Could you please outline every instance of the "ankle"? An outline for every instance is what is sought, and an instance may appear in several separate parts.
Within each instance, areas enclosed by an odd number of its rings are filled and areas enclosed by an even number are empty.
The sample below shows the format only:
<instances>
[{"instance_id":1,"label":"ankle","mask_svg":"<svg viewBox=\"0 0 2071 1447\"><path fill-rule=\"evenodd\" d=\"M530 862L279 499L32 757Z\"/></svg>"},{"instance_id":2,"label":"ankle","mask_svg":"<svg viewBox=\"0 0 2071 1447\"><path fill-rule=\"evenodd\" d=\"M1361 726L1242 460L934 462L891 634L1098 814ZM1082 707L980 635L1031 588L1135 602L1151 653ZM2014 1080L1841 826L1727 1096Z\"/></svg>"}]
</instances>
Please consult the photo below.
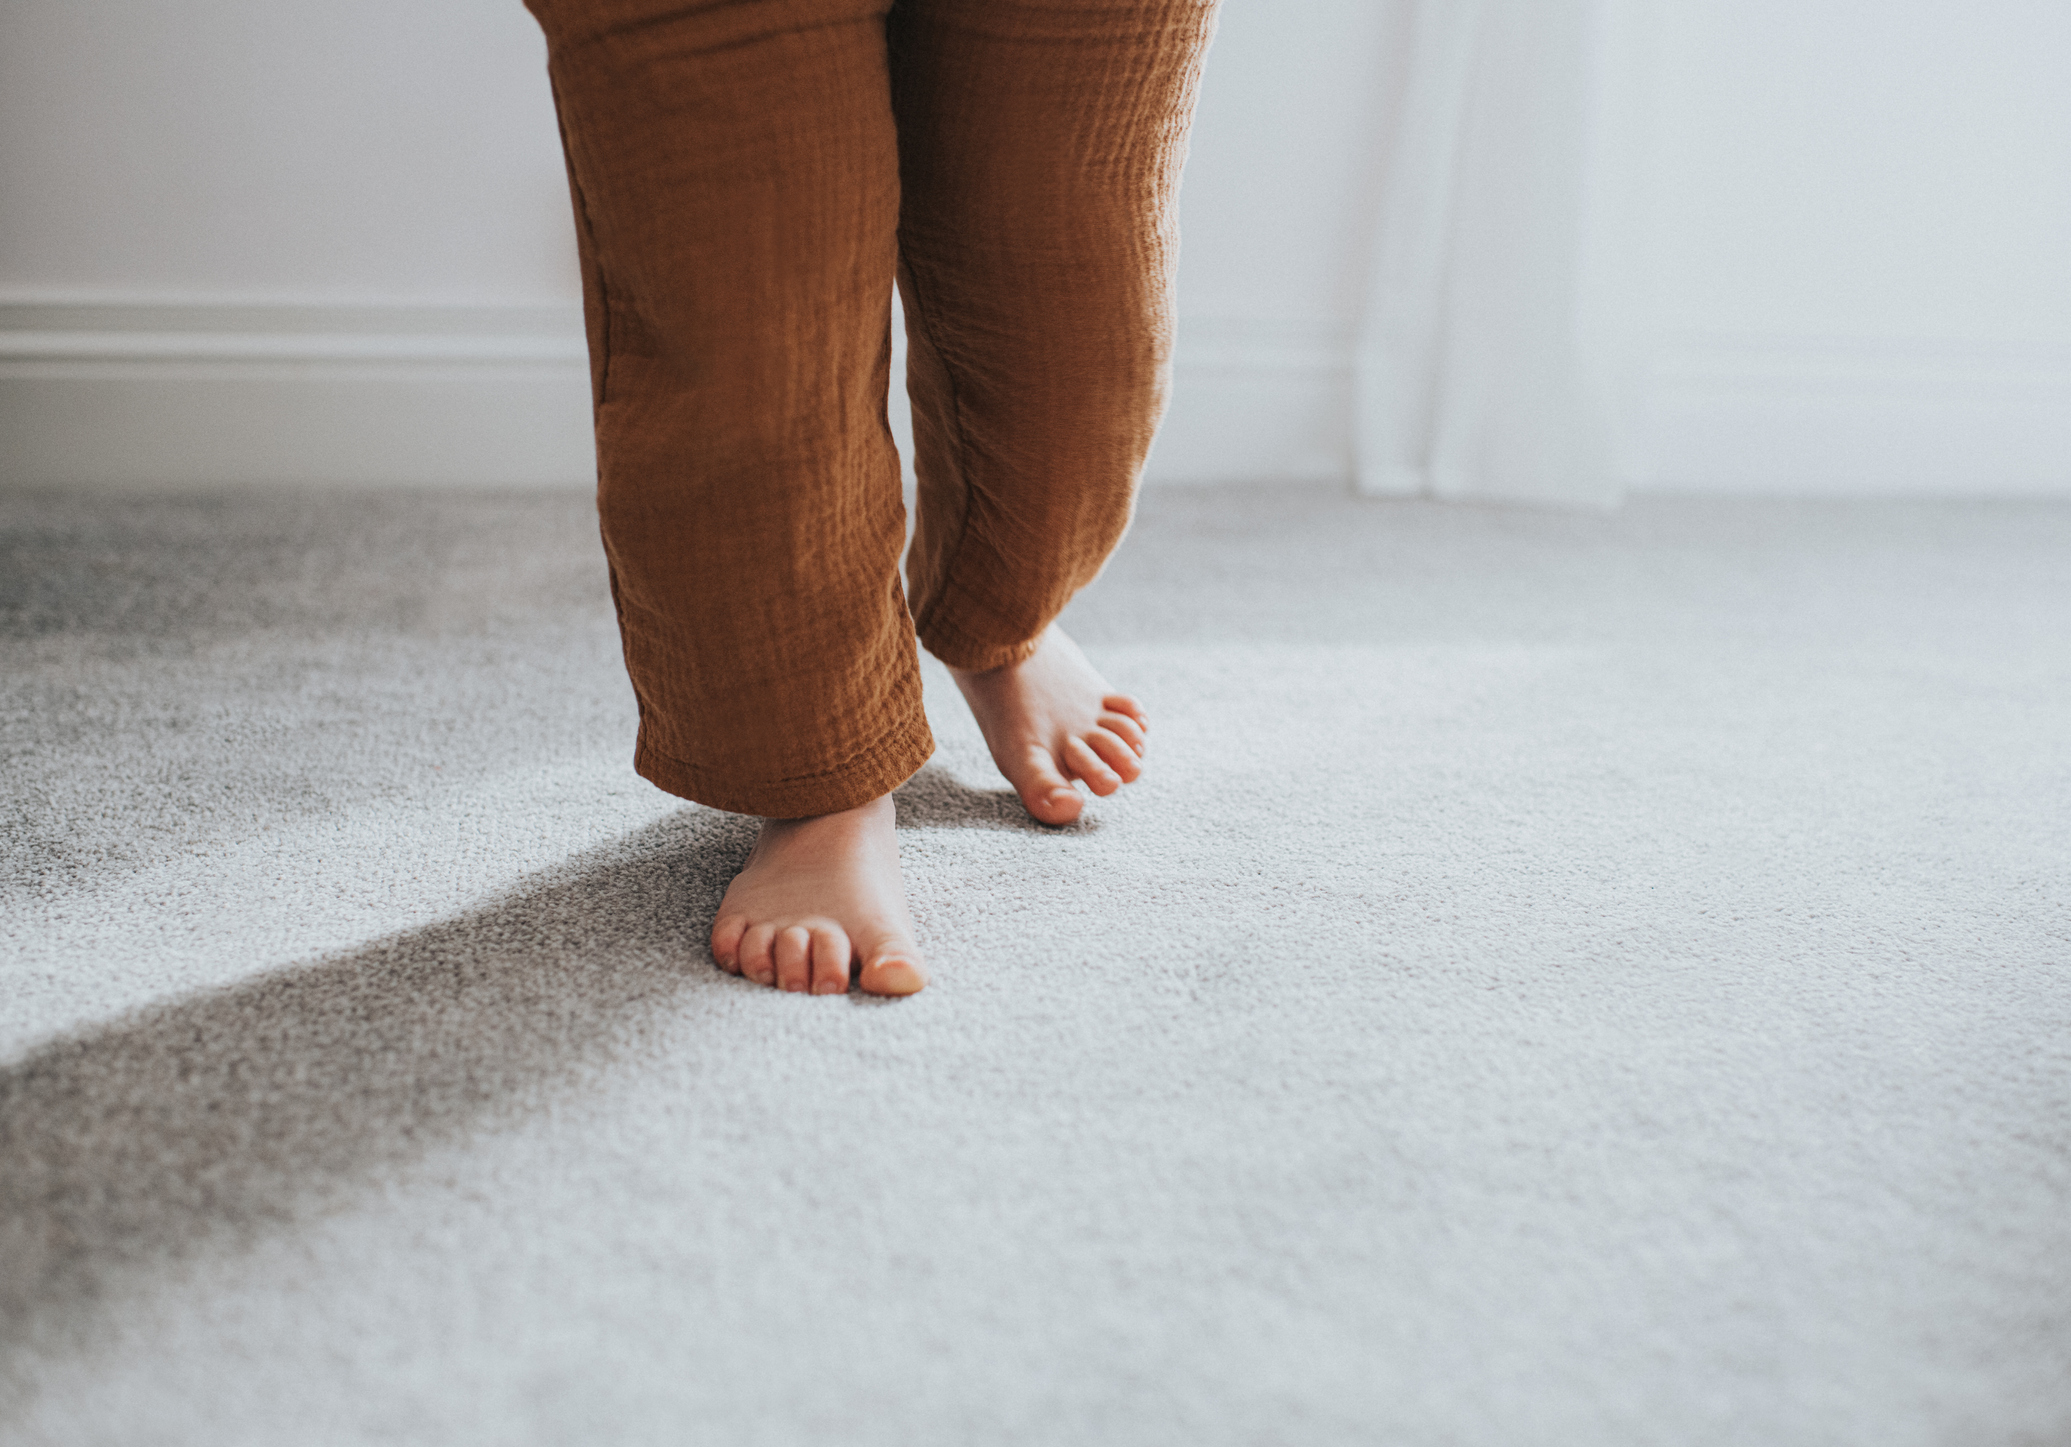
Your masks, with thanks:
<instances>
[{"instance_id":1,"label":"ankle","mask_svg":"<svg viewBox=\"0 0 2071 1447\"><path fill-rule=\"evenodd\" d=\"M760 818L761 829L765 836L804 833L825 833L857 828L869 828L895 816L896 806L891 794L887 793L853 808L819 815L791 818Z\"/></svg>"}]
</instances>

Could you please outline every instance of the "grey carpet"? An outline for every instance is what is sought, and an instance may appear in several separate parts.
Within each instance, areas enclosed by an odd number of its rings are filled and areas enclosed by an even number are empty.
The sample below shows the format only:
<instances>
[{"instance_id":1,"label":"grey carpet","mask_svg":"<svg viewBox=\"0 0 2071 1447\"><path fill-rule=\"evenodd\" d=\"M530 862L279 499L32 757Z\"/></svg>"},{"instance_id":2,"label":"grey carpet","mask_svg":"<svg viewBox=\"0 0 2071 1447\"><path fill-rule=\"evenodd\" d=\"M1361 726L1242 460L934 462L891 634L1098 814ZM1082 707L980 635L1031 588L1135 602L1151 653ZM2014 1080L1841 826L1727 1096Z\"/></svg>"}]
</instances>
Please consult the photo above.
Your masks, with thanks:
<instances>
[{"instance_id":1,"label":"grey carpet","mask_svg":"<svg viewBox=\"0 0 2071 1447\"><path fill-rule=\"evenodd\" d=\"M579 498L370 495L0 499L6 876L0 937L0 1439L25 1444L2064 1444L2071 1429L2071 506L1641 502L1610 518L1370 502L1289 489L1161 492L1070 624L1156 721L1147 780L1056 834L1023 822L937 671L929 676L943 750L900 797L903 850L934 987L907 1003L778 996L719 974L701 946L713 906L751 838L744 821L667 799L629 774L630 716L589 508Z\"/></svg>"}]
</instances>

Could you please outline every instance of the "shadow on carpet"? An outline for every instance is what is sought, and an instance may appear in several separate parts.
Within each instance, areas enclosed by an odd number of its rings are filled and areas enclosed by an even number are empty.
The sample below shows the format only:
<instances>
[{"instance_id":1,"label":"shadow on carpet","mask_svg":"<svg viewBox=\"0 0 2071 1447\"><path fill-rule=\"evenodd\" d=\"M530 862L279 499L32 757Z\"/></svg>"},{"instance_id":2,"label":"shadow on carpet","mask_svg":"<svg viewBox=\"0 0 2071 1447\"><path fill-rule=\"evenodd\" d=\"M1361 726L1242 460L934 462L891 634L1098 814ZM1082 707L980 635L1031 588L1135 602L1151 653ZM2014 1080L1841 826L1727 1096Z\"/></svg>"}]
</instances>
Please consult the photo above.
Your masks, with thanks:
<instances>
[{"instance_id":1,"label":"shadow on carpet","mask_svg":"<svg viewBox=\"0 0 2071 1447\"><path fill-rule=\"evenodd\" d=\"M979 789L967 785L942 766L932 763L925 765L894 793L899 828L958 828L996 830L1044 835L1082 835L1097 832L1101 826L1098 816L1089 810L1069 825L1053 826L1034 820L1011 788Z\"/></svg>"},{"instance_id":2,"label":"shadow on carpet","mask_svg":"<svg viewBox=\"0 0 2071 1447\"><path fill-rule=\"evenodd\" d=\"M87 1034L50 1044L0 1075L0 1347L13 1347L56 1319L80 1317L136 1273L211 1248L234 1247L326 1207L437 1146L513 1119L638 1042L644 1023L679 995L724 981L699 965L720 882L753 842L749 820L690 808L540 876L474 911L313 963L149 1010Z\"/></svg>"},{"instance_id":3,"label":"shadow on carpet","mask_svg":"<svg viewBox=\"0 0 2071 1447\"><path fill-rule=\"evenodd\" d=\"M89 1332L101 1309L156 1271L206 1252L237 1249L313 1214L336 1208L440 1146L516 1123L629 1052L641 1053L692 994L751 988L712 969L706 938L720 898L754 841L752 819L692 807L551 870L469 913L211 993L154 1008L45 1047L0 1074L0 1353L48 1336ZM1011 792L972 789L931 765L898 793L901 827L1049 830L1028 818Z\"/></svg>"}]
</instances>

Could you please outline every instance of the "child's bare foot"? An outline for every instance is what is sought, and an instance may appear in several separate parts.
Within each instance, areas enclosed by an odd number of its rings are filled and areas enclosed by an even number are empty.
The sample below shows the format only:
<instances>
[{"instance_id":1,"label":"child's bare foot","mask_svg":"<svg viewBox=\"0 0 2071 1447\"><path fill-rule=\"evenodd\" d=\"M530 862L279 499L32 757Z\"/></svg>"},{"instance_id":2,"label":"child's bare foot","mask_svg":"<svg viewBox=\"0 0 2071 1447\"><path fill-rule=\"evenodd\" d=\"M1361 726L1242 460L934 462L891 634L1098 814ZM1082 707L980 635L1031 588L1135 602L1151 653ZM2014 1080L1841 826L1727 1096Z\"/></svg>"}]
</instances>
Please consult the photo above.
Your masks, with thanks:
<instances>
[{"instance_id":1,"label":"child's bare foot","mask_svg":"<svg viewBox=\"0 0 2071 1447\"><path fill-rule=\"evenodd\" d=\"M909 922L899 864L893 799L887 795L853 810L797 820L765 819L747 864L725 892L712 932L712 950L719 965L758 983L796 992L846 993L852 973L863 991L884 996L918 992L927 982Z\"/></svg>"},{"instance_id":2,"label":"child's bare foot","mask_svg":"<svg viewBox=\"0 0 2071 1447\"><path fill-rule=\"evenodd\" d=\"M1108 796L1141 774L1147 724L1144 708L1135 698L1113 692L1075 643L1053 624L1044 635L1035 653L1023 662L980 672L950 669L984 735L996 764L1015 788L1030 813L1041 822L1062 825L1076 819L1084 803L1071 781L1082 780L1095 795Z\"/></svg>"}]
</instances>

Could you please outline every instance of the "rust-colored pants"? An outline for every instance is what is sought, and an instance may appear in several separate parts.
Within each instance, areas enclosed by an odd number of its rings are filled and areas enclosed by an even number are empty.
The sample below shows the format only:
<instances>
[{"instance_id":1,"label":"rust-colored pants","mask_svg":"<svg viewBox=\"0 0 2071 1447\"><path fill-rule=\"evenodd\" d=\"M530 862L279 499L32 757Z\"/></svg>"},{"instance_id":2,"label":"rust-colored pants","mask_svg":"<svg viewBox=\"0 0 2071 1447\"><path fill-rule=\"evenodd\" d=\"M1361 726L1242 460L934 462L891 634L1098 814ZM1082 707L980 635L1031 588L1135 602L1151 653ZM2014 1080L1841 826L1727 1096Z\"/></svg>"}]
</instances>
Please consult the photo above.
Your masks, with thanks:
<instances>
[{"instance_id":1,"label":"rust-colored pants","mask_svg":"<svg viewBox=\"0 0 2071 1447\"><path fill-rule=\"evenodd\" d=\"M913 640L957 668L984 669L1024 658L1071 596L1094 577L1126 528L1141 467L1164 403L1170 346L1176 183L1215 0L526 0L544 28L577 214L598 440L600 517L626 656L641 711L635 768L663 790L731 811L790 818L850 808L891 791L932 753ZM898 574L905 529L897 456L886 420L893 276L906 308L919 496L907 605Z\"/></svg>"}]
</instances>

